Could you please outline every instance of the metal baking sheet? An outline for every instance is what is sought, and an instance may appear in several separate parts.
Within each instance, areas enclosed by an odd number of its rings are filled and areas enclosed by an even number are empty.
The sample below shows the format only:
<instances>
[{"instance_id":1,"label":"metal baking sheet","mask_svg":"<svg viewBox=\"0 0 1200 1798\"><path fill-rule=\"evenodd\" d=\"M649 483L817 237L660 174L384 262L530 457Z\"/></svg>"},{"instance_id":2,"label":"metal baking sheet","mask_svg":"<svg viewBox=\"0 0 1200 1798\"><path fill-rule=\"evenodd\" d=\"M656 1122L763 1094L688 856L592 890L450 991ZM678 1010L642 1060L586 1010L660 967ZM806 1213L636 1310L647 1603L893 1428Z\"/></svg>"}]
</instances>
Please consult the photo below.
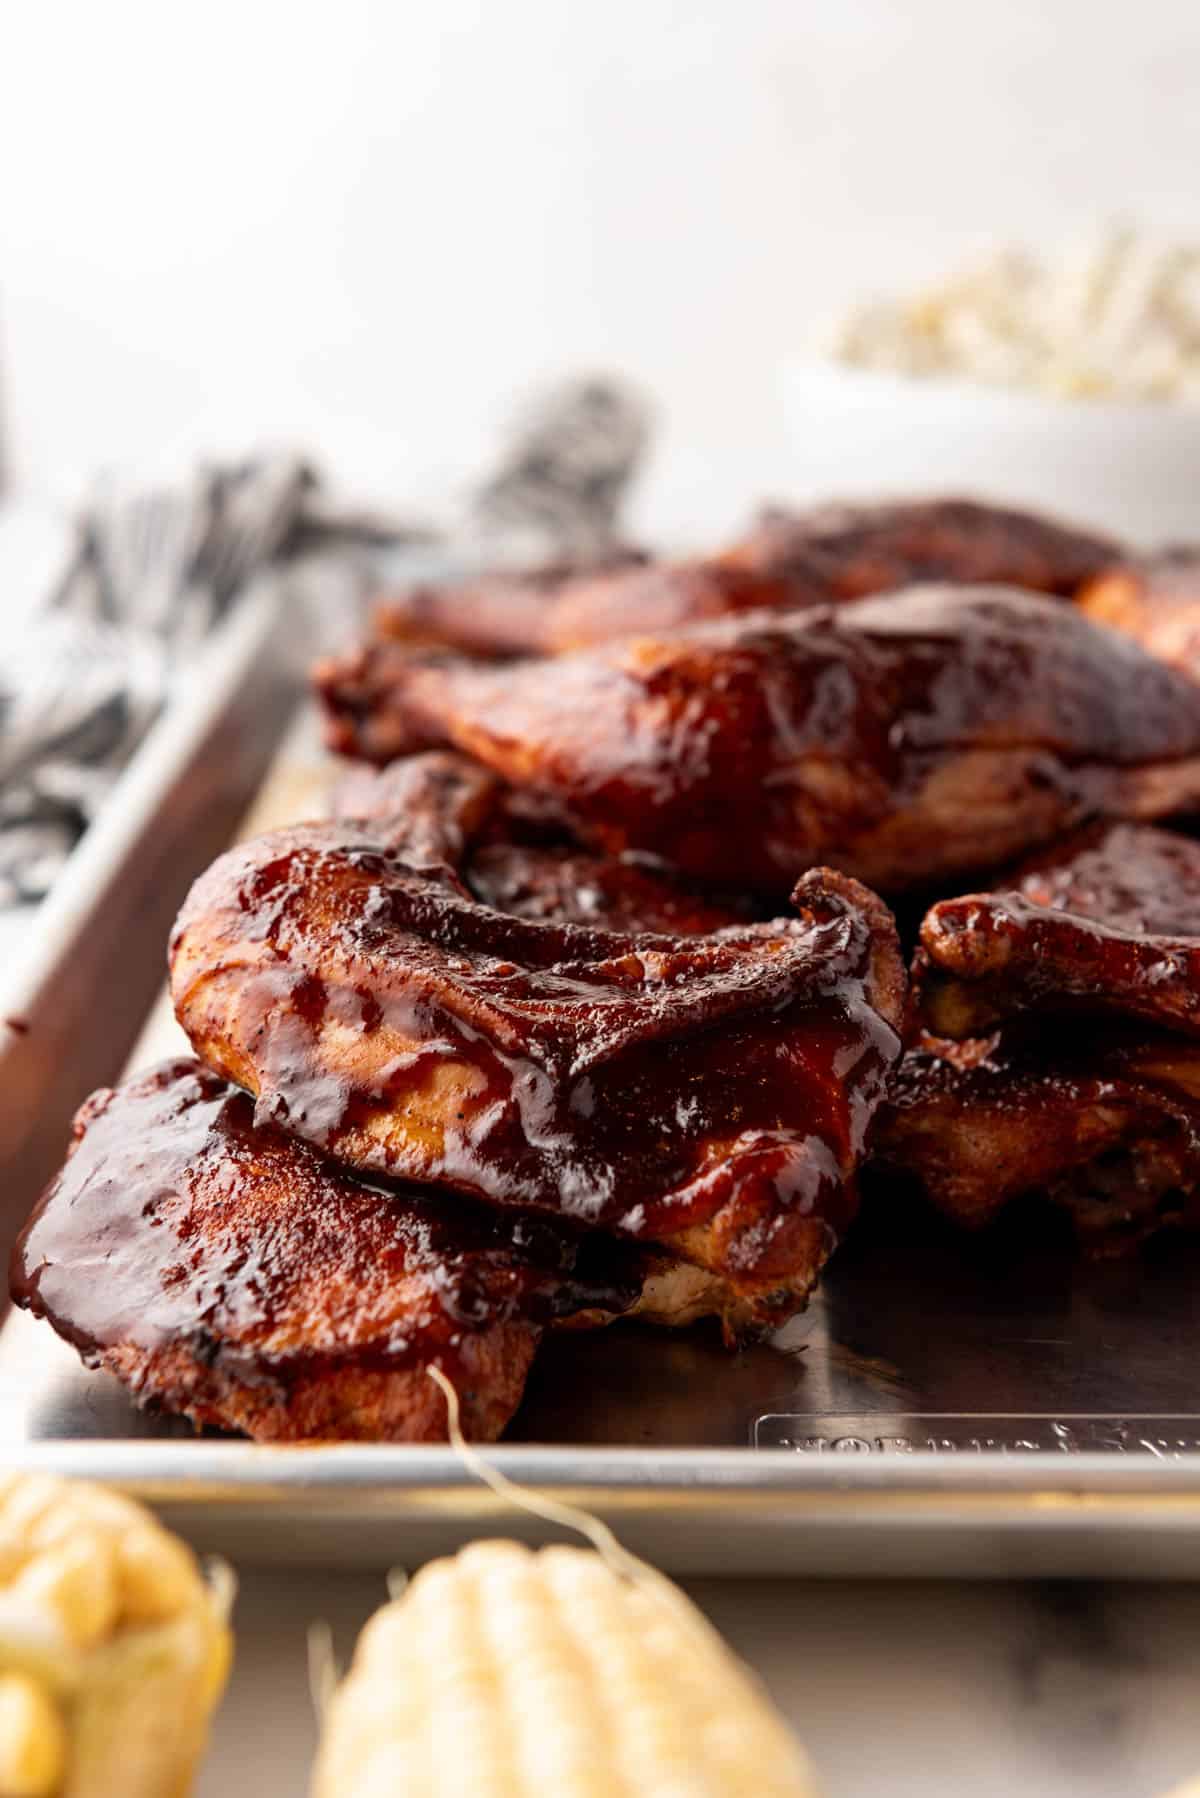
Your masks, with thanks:
<instances>
[{"instance_id":1,"label":"metal baking sheet","mask_svg":"<svg viewBox=\"0 0 1200 1798\"><path fill-rule=\"evenodd\" d=\"M296 630L285 628L286 590L273 578L263 581L195 654L193 664L115 784L103 808L70 857L48 896L35 909L5 913L0 988L0 1204L19 1221L58 1160L71 1115L83 1094L120 1069L161 981L167 931L190 879L225 843L264 774L298 690L300 672L287 652Z\"/></svg>"},{"instance_id":2,"label":"metal baking sheet","mask_svg":"<svg viewBox=\"0 0 1200 1798\"><path fill-rule=\"evenodd\" d=\"M676 1573L1200 1577L1200 1241L1163 1239L1127 1261L1081 1264L1051 1225L1029 1213L976 1240L959 1235L899 1192L875 1192L810 1310L769 1341L731 1356L703 1326L677 1335L631 1326L548 1341L506 1442L487 1453L513 1478L549 1488L607 1518L631 1547ZM154 1504L199 1544L247 1560L375 1566L418 1560L486 1530L539 1538L550 1532L505 1507L442 1447L265 1448L223 1438L196 1438L187 1425L144 1417L108 1376L88 1373L44 1325L11 1313L0 1330L0 1452L5 1460L109 1479ZM248 823L255 829L319 809L328 774L307 721L288 741ZM138 1065L178 1046L169 1014L160 1009L133 1057Z\"/></svg>"}]
</instances>

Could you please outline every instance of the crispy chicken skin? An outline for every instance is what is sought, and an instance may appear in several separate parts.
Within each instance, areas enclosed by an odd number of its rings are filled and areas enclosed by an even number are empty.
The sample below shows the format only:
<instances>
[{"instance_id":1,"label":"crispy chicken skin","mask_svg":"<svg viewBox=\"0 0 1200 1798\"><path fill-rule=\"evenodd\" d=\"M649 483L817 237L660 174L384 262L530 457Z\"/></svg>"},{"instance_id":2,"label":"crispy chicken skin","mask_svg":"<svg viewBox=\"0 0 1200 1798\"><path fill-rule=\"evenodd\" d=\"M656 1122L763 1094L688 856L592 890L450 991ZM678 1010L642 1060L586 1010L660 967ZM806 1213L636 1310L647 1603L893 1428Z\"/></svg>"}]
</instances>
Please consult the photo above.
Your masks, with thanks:
<instances>
[{"instance_id":1,"label":"crispy chicken skin","mask_svg":"<svg viewBox=\"0 0 1200 1798\"><path fill-rule=\"evenodd\" d=\"M505 798L506 788L497 776L469 758L450 752L430 752L400 759L383 768L355 764L338 781L331 796L330 815L338 819L370 821L381 844L401 854L410 865L447 868L461 879L473 848L490 827Z\"/></svg>"},{"instance_id":2,"label":"crispy chicken skin","mask_svg":"<svg viewBox=\"0 0 1200 1798\"><path fill-rule=\"evenodd\" d=\"M799 512L776 506L765 508L747 535L713 558L615 572L563 584L546 612L539 646L558 652L633 633L648 634L716 617L760 609L791 609L852 602L928 581L1010 586L1060 596L1072 596L1082 583L1119 558L1119 545L1039 515L956 498L868 505L826 505Z\"/></svg>"},{"instance_id":3,"label":"crispy chicken skin","mask_svg":"<svg viewBox=\"0 0 1200 1798\"><path fill-rule=\"evenodd\" d=\"M450 1205L402 1188L389 1193L360 1183L298 1141L254 1120L252 1100L193 1060L176 1060L89 1100L76 1117L72 1152L16 1244L12 1270L13 1297L130 1387L140 1401L264 1441L327 1439L398 1441L444 1440L445 1402L425 1371L439 1365L460 1393L465 1430L483 1440L498 1436L515 1409L543 1326L576 1313L614 1315L636 1307L643 1275L634 1253L602 1237L581 1238L542 1218L510 1219L463 1200Z\"/></svg>"},{"instance_id":4,"label":"crispy chicken skin","mask_svg":"<svg viewBox=\"0 0 1200 1798\"><path fill-rule=\"evenodd\" d=\"M599 569L547 568L524 575L494 575L451 587L418 587L381 602L374 614L374 634L383 639L458 649L479 656L558 652L637 632L642 635L743 611L844 603L928 580L1009 585L1066 597L1121 556L1118 544L1039 515L955 498L870 505L827 505L803 511L768 506L746 535L717 556L651 564L633 554Z\"/></svg>"},{"instance_id":5,"label":"crispy chicken skin","mask_svg":"<svg viewBox=\"0 0 1200 1798\"><path fill-rule=\"evenodd\" d=\"M660 563L567 582L558 590L546 612L539 649L554 654L599 644L634 633L655 634L682 626L757 610L793 610L814 603L814 593L792 576L713 558Z\"/></svg>"},{"instance_id":6,"label":"crispy chicken skin","mask_svg":"<svg viewBox=\"0 0 1200 1798\"><path fill-rule=\"evenodd\" d=\"M752 572L786 578L805 588L806 603L843 602L930 581L1010 586L1066 597L1119 558L1122 550L1114 541L1038 514L948 496L938 499L863 505L830 504L799 512L778 505L765 508L746 537L726 551L723 562Z\"/></svg>"},{"instance_id":7,"label":"crispy chicken skin","mask_svg":"<svg viewBox=\"0 0 1200 1798\"><path fill-rule=\"evenodd\" d=\"M995 890L939 902L926 915L914 964L913 1012L920 1025L937 1036L957 1039L986 1035L1015 1014L1088 1012L1137 1018L1155 1027L1200 1038L1200 843L1146 825L1100 824L1088 828L1025 864Z\"/></svg>"},{"instance_id":8,"label":"crispy chicken skin","mask_svg":"<svg viewBox=\"0 0 1200 1798\"><path fill-rule=\"evenodd\" d=\"M205 1062L258 1097L256 1113L362 1173L452 1188L498 1204L530 1207L660 1246L727 1282L726 1325L735 1330L797 1310L854 1211L854 1174L896 1058L905 981L892 917L874 895L828 870L809 873L796 890L797 917L692 938L623 932L507 917L469 898L451 874L408 866L363 822L334 822L278 832L229 851L193 887L172 937L171 980L177 1015Z\"/></svg>"},{"instance_id":9,"label":"crispy chicken skin","mask_svg":"<svg viewBox=\"0 0 1200 1798\"><path fill-rule=\"evenodd\" d=\"M889 894L946 880L1023 855L1093 815L1156 817L1200 800L1200 689L1117 634L1093 625L1072 607L1006 588L921 588L859 605L786 614L757 613L499 670L421 657L372 671L345 703L328 692L330 746L375 760L433 745L451 744L562 809L582 836L612 853L641 849L662 856L693 877L782 895L805 867L830 862Z\"/></svg>"},{"instance_id":10,"label":"crispy chicken skin","mask_svg":"<svg viewBox=\"0 0 1200 1798\"><path fill-rule=\"evenodd\" d=\"M1137 560L1122 562L1103 571L1086 584L1078 596L1079 607L1095 621L1128 634L1151 653L1200 679L1200 547L1181 547Z\"/></svg>"},{"instance_id":11,"label":"crispy chicken skin","mask_svg":"<svg viewBox=\"0 0 1200 1798\"><path fill-rule=\"evenodd\" d=\"M1116 1253L1166 1225L1200 1228L1200 1045L1179 1039L1114 1032L1082 1040L1055 1036L1049 1041L1018 1032L959 1051L957 1059L917 1049L905 1057L876 1128L875 1149L881 1171L914 1177L940 1211L968 1229L986 1226L1017 1197L1037 1196L1069 1213L1083 1246L1096 1253Z\"/></svg>"},{"instance_id":12,"label":"crispy chicken skin","mask_svg":"<svg viewBox=\"0 0 1200 1798\"><path fill-rule=\"evenodd\" d=\"M414 866L438 865L451 869L467 894L492 909L525 918L596 925L621 931L650 931L675 935L705 934L749 918L750 909L743 895L711 895L645 857L599 855L582 847L561 820L467 758L448 752L430 752L395 762L383 770L357 766L338 783L331 806L334 817L373 821L381 842Z\"/></svg>"},{"instance_id":13,"label":"crispy chicken skin","mask_svg":"<svg viewBox=\"0 0 1200 1798\"><path fill-rule=\"evenodd\" d=\"M423 586L384 600L374 612L374 634L393 641L448 647L476 655L552 653L606 642L615 636L646 635L745 611L785 610L854 601L925 580L1027 587L1031 592L1069 595L1122 554L1117 544L1037 514L948 498L876 505L824 505L802 512L767 506L746 535L719 555L661 564L630 555L605 568L543 568L526 575L491 575L456 586Z\"/></svg>"},{"instance_id":14,"label":"crispy chicken skin","mask_svg":"<svg viewBox=\"0 0 1200 1798\"><path fill-rule=\"evenodd\" d=\"M372 617L373 632L382 639L414 645L451 648L476 656L504 658L544 648L550 600L570 581L638 569L647 560L642 552L622 548L585 568L578 563L561 562L523 571L492 571L455 584L418 584L384 596L375 605Z\"/></svg>"},{"instance_id":15,"label":"crispy chicken skin","mask_svg":"<svg viewBox=\"0 0 1200 1798\"><path fill-rule=\"evenodd\" d=\"M1099 823L1027 862L994 890L938 903L926 917L915 962L911 1014L922 1044L904 1058L875 1141L882 1166L914 1175L941 1210L970 1227L988 1222L1015 1197L1035 1193L1068 1211L1087 1246L1109 1253L1167 1224L1200 1225L1200 896L1200 844L1149 826Z\"/></svg>"}]
</instances>

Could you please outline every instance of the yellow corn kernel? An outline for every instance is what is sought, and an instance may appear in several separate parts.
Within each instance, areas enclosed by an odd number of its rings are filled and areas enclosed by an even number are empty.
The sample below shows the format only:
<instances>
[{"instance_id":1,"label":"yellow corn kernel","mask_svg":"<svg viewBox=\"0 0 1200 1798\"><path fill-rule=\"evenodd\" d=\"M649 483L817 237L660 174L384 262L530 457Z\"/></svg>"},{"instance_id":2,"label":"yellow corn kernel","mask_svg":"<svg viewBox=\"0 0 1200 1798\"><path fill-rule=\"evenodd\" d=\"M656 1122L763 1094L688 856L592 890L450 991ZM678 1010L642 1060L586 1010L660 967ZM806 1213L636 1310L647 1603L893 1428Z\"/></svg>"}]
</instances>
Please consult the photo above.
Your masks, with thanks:
<instances>
[{"instance_id":1,"label":"yellow corn kernel","mask_svg":"<svg viewBox=\"0 0 1200 1798\"><path fill-rule=\"evenodd\" d=\"M0 1674L0 1792L7 1798L55 1798L64 1776L68 1751L66 1730L58 1706L42 1685L23 1673Z\"/></svg>"},{"instance_id":2,"label":"yellow corn kernel","mask_svg":"<svg viewBox=\"0 0 1200 1798\"><path fill-rule=\"evenodd\" d=\"M116 1625L119 1609L115 1561L108 1543L84 1529L72 1540L59 1540L28 1562L12 1584L11 1597L35 1614L45 1610L55 1618L65 1640L75 1649L86 1650L108 1636Z\"/></svg>"},{"instance_id":3,"label":"yellow corn kernel","mask_svg":"<svg viewBox=\"0 0 1200 1798\"><path fill-rule=\"evenodd\" d=\"M377 1613L361 1635L352 1669L330 1704L313 1782L312 1798L532 1798L751 1798L812 1798L814 1787L803 1753L750 1675L678 1589L648 1569L628 1578L591 1550L553 1546L535 1553L514 1542L482 1542L420 1571L400 1598Z\"/></svg>"},{"instance_id":4,"label":"yellow corn kernel","mask_svg":"<svg viewBox=\"0 0 1200 1798\"><path fill-rule=\"evenodd\" d=\"M117 1539L117 1577L121 1617L128 1622L163 1621L185 1610L194 1598L197 1573L195 1558L182 1542L162 1529L125 1531Z\"/></svg>"}]
</instances>

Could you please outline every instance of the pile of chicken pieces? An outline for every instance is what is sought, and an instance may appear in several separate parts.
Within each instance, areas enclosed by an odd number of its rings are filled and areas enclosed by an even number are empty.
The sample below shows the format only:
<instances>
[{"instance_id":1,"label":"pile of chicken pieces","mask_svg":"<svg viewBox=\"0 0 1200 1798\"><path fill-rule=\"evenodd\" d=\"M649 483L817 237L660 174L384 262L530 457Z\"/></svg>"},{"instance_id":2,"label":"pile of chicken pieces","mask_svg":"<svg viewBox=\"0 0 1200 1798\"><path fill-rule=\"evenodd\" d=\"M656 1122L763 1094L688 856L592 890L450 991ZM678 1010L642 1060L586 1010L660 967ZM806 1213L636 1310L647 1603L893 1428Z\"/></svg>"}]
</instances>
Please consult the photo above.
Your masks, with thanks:
<instances>
[{"instance_id":1,"label":"pile of chicken pieces","mask_svg":"<svg viewBox=\"0 0 1200 1798\"><path fill-rule=\"evenodd\" d=\"M313 671L331 748L351 759L328 817L236 845L192 887L170 942L171 994L195 1053L92 1097L77 1116L71 1153L17 1243L12 1294L148 1404L265 1440L442 1440L447 1423L434 1365L456 1386L468 1434L493 1439L507 1426L545 1334L633 1317L674 1327L713 1315L731 1345L800 1311L856 1214L861 1180L914 1186L956 1223L977 1229L1016 1199L1059 1208L1094 1252L1200 1220L1200 843L1187 828L1200 809L1200 557L1126 558L1116 543L1028 514L946 500L763 515L742 541L707 559L496 575L456 588L420 587L379 602L367 642Z\"/></svg>"}]
</instances>

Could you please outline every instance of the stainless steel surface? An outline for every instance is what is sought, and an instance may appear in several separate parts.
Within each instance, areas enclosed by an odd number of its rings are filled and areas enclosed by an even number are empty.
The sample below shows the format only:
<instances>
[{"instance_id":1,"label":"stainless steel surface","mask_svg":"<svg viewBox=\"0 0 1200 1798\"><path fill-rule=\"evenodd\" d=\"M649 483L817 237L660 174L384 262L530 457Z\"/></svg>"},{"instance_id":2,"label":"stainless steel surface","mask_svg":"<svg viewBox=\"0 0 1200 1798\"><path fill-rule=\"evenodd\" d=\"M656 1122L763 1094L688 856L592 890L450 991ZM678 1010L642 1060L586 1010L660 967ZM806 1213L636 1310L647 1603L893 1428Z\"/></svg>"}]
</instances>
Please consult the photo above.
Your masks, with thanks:
<instances>
[{"instance_id":1,"label":"stainless steel surface","mask_svg":"<svg viewBox=\"0 0 1200 1798\"><path fill-rule=\"evenodd\" d=\"M1165 1239L1125 1262L1079 1264L1054 1224L1029 1213L981 1239L964 1239L899 1193L875 1193L809 1312L768 1342L731 1357L705 1328L674 1335L632 1327L548 1342L506 1443L488 1453L514 1478L553 1489L607 1518L633 1548L679 1573L1200 1577L1200 1241ZM541 1526L505 1508L443 1448L262 1448L233 1440L196 1439L188 1426L140 1414L113 1379L82 1369L73 1351L24 1314L10 1314L0 1329L0 1458L113 1481L153 1503L200 1545L249 1561L380 1567L442 1551L483 1530L542 1536ZM244 829L260 830L322 809L329 771L307 709L287 736ZM168 1007L159 1005L133 1055L138 1066L183 1046ZM191 844L172 874L182 880L205 858ZM9 1198L1 1221L11 1237L25 1206ZM157 966L165 925L145 945Z\"/></svg>"},{"instance_id":2,"label":"stainless steel surface","mask_svg":"<svg viewBox=\"0 0 1200 1798\"><path fill-rule=\"evenodd\" d=\"M1129 1262L1089 1266L1017 1229L967 1242L900 1199L875 1199L812 1310L767 1343L731 1357L703 1328L675 1336L634 1328L560 1337L546 1347L507 1443L490 1452L512 1477L551 1488L605 1516L631 1546L675 1572L1200 1577L1200 1419L1194 1370L1200 1243L1164 1242ZM0 1411L4 1457L112 1480L150 1500L200 1544L244 1559L373 1566L442 1551L483 1529L541 1537L541 1526L513 1514L465 1473L450 1450L431 1448L266 1449L227 1440L196 1440L186 1426L145 1418L107 1376L86 1373L45 1328L18 1314L0 1332Z\"/></svg>"},{"instance_id":3,"label":"stainless steel surface","mask_svg":"<svg viewBox=\"0 0 1200 1798\"><path fill-rule=\"evenodd\" d=\"M118 1073L162 977L167 931L189 881L223 845L260 781L296 689L296 669L286 649L296 630L285 628L286 597L273 581L251 594L197 654L191 676L136 752L105 805L18 938L7 932L0 981L0 1204L10 1236L60 1155L72 1111L89 1090Z\"/></svg>"}]
</instances>

